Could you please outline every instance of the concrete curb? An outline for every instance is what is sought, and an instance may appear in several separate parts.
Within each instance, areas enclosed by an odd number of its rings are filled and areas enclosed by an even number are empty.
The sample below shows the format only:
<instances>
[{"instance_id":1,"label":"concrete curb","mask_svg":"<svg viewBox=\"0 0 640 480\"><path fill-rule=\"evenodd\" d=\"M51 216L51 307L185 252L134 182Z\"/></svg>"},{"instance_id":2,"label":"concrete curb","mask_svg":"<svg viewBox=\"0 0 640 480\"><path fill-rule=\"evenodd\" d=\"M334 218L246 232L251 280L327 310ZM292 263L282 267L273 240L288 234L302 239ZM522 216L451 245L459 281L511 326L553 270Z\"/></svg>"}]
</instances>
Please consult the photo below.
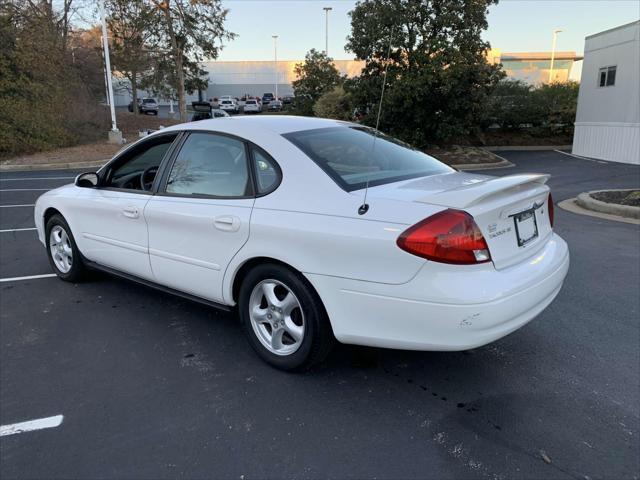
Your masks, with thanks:
<instances>
[{"instance_id":1,"label":"concrete curb","mask_svg":"<svg viewBox=\"0 0 640 480\"><path fill-rule=\"evenodd\" d=\"M576 198L572 198L559 202L557 206L572 213L582 215L608 220L631 224L640 225L640 220L603 213L585 209L578 205Z\"/></svg>"},{"instance_id":2,"label":"concrete curb","mask_svg":"<svg viewBox=\"0 0 640 480\"><path fill-rule=\"evenodd\" d=\"M485 170L494 169L507 168L515 166L514 164L504 159L499 162L479 164L470 164L450 165L453 167L464 171Z\"/></svg>"},{"instance_id":3,"label":"concrete curb","mask_svg":"<svg viewBox=\"0 0 640 480\"><path fill-rule=\"evenodd\" d=\"M515 166L515 165L503 157L493 152L490 152L486 147L481 147L482 150L489 151L493 156L498 158L500 161L489 163L471 164L467 164L451 165L460 170L466 171L483 170L506 168Z\"/></svg>"},{"instance_id":4,"label":"concrete curb","mask_svg":"<svg viewBox=\"0 0 640 480\"><path fill-rule=\"evenodd\" d=\"M602 213L640 220L640 207L622 205L600 201L592 197L591 194L596 193L610 191L632 191L636 189L610 189L608 190L601 190L582 193L577 197L576 203L582 208Z\"/></svg>"},{"instance_id":5,"label":"concrete curb","mask_svg":"<svg viewBox=\"0 0 640 480\"><path fill-rule=\"evenodd\" d=\"M0 164L0 172L26 171L47 170L61 170L72 169L93 168L100 167L106 163L109 159L105 159L100 161L90 162L70 162L64 163L44 164L14 165L4 165Z\"/></svg>"},{"instance_id":6,"label":"concrete curb","mask_svg":"<svg viewBox=\"0 0 640 480\"><path fill-rule=\"evenodd\" d=\"M554 145L544 146L536 145L534 146L489 146L481 147L487 150L492 152L499 151L536 151L559 150L571 150L573 145Z\"/></svg>"}]
</instances>

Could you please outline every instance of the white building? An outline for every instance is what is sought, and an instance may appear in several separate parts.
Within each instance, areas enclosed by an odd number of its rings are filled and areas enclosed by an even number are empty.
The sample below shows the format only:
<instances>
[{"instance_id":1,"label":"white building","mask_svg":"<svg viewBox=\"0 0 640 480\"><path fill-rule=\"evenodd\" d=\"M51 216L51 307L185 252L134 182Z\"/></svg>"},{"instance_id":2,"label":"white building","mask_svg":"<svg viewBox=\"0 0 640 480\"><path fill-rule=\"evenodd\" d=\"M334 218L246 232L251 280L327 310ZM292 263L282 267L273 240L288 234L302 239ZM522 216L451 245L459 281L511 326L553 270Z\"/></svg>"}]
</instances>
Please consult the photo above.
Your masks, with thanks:
<instances>
[{"instance_id":1,"label":"white building","mask_svg":"<svg viewBox=\"0 0 640 480\"><path fill-rule=\"evenodd\" d=\"M579 93L573 145L573 153L577 155L625 163L640 164L640 20L619 27L586 37L585 43L583 67Z\"/></svg>"}]
</instances>

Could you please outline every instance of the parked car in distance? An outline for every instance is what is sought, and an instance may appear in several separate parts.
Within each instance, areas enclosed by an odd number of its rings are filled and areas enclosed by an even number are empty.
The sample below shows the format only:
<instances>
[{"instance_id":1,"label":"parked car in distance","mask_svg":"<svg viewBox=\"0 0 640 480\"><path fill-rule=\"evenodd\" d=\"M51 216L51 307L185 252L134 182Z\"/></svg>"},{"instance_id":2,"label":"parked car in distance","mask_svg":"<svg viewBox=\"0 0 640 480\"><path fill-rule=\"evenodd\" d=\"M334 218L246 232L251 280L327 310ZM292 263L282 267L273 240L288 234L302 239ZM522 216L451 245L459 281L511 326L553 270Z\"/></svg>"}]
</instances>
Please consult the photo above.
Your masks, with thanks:
<instances>
[{"instance_id":1,"label":"parked car in distance","mask_svg":"<svg viewBox=\"0 0 640 480\"><path fill-rule=\"evenodd\" d=\"M499 177L459 172L404 143L360 125L326 119L284 116L247 116L180 124L159 130L125 148L96 172L80 173L74 183L49 191L35 201L34 218L39 240L44 246L51 266L60 279L76 283L92 267L223 309L236 311L252 348L268 363L285 370L303 369L324 359L335 340L343 343L410 350L459 351L483 346L515 331L540 314L559 293L570 266L567 243L554 231L554 206L545 174L522 173ZM529 332L531 345L546 338ZM72 286L66 295L76 295Z\"/></svg>"},{"instance_id":2,"label":"parked car in distance","mask_svg":"<svg viewBox=\"0 0 640 480\"><path fill-rule=\"evenodd\" d=\"M194 101L191 105L194 112L191 118L191 121L198 121L212 118L212 105L208 102L202 102Z\"/></svg>"},{"instance_id":3,"label":"parked car in distance","mask_svg":"<svg viewBox=\"0 0 640 480\"><path fill-rule=\"evenodd\" d=\"M152 98L143 98L138 100L138 109L139 113L147 114L158 115L159 110L159 106L156 100ZM133 106L133 102L130 102L128 106L128 112L134 112Z\"/></svg>"},{"instance_id":4,"label":"parked car in distance","mask_svg":"<svg viewBox=\"0 0 640 480\"><path fill-rule=\"evenodd\" d=\"M213 110L212 108L212 114L213 118L217 118L228 117L230 116L227 112L221 109L214 108Z\"/></svg>"},{"instance_id":5,"label":"parked car in distance","mask_svg":"<svg viewBox=\"0 0 640 480\"><path fill-rule=\"evenodd\" d=\"M283 105L291 105L295 103L295 96L292 94L286 94L288 95L284 95L282 98Z\"/></svg>"},{"instance_id":6,"label":"parked car in distance","mask_svg":"<svg viewBox=\"0 0 640 480\"><path fill-rule=\"evenodd\" d=\"M275 98L273 93L264 93L262 97L262 102L263 106L266 106L267 105Z\"/></svg>"},{"instance_id":7,"label":"parked car in distance","mask_svg":"<svg viewBox=\"0 0 640 480\"><path fill-rule=\"evenodd\" d=\"M228 113L230 112L235 114L239 113L239 107L235 100L233 99L221 99L219 102L219 108L224 111Z\"/></svg>"},{"instance_id":8,"label":"parked car in distance","mask_svg":"<svg viewBox=\"0 0 640 480\"><path fill-rule=\"evenodd\" d=\"M244 106L244 113L259 113L262 111L262 107L260 103L255 99L247 99Z\"/></svg>"},{"instance_id":9,"label":"parked car in distance","mask_svg":"<svg viewBox=\"0 0 640 480\"><path fill-rule=\"evenodd\" d=\"M268 108L269 111L281 111L283 108L283 102L280 100L275 99L271 101L270 102Z\"/></svg>"}]
</instances>

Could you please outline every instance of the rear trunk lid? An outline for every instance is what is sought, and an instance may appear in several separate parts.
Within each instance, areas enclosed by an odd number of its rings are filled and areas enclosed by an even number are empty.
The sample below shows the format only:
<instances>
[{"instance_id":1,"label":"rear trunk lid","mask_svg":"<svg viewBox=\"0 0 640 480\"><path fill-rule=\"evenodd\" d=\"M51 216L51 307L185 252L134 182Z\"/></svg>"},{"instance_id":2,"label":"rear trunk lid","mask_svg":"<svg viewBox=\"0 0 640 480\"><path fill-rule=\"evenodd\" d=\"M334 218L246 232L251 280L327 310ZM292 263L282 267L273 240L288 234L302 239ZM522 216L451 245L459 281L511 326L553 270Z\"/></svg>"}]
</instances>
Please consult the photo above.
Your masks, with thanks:
<instances>
[{"instance_id":1,"label":"rear trunk lid","mask_svg":"<svg viewBox=\"0 0 640 480\"><path fill-rule=\"evenodd\" d=\"M493 263L497 269L503 269L532 257L545 244L552 232L547 207L549 189L545 184L550 175L542 174L520 174L497 177L464 173L449 173L381 186L370 190L370 198L379 197L415 202L466 211L473 216L488 245Z\"/></svg>"}]
</instances>

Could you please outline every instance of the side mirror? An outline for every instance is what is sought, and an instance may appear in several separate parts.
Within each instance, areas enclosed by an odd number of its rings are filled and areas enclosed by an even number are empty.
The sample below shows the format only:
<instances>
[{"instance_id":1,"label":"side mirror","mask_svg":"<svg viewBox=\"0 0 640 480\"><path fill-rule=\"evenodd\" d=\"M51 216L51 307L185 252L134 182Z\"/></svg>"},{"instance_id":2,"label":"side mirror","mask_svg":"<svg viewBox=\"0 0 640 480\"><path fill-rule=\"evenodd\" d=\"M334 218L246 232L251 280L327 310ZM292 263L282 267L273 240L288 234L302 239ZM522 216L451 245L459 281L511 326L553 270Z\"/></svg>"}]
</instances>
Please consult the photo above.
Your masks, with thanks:
<instances>
[{"instance_id":1,"label":"side mirror","mask_svg":"<svg viewBox=\"0 0 640 480\"><path fill-rule=\"evenodd\" d=\"M94 172L86 172L78 175L75 179L75 185L79 187L88 188L94 188L98 186L99 180L99 176Z\"/></svg>"}]
</instances>

